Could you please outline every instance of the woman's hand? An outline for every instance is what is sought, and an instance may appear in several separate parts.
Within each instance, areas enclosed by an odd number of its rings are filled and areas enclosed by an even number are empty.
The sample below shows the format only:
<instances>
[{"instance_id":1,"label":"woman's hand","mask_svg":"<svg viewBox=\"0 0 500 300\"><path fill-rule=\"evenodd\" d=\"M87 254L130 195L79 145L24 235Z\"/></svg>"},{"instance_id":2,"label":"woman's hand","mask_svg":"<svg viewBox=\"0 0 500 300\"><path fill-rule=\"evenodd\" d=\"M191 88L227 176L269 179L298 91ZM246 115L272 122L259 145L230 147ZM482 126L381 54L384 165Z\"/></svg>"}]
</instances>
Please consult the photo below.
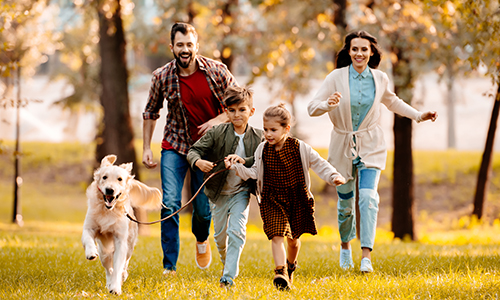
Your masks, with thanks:
<instances>
[{"instance_id":1,"label":"woman's hand","mask_svg":"<svg viewBox=\"0 0 500 300\"><path fill-rule=\"evenodd\" d=\"M438 116L437 112L433 111L426 111L428 112L424 112L421 117L422 121L431 120L432 120L433 123L437 118Z\"/></svg>"},{"instance_id":2,"label":"woman's hand","mask_svg":"<svg viewBox=\"0 0 500 300\"><path fill-rule=\"evenodd\" d=\"M336 92L329 96L328 100L327 98L327 103L332 106L335 105L337 105L342 97L341 93L337 91L338 92Z\"/></svg>"}]
</instances>

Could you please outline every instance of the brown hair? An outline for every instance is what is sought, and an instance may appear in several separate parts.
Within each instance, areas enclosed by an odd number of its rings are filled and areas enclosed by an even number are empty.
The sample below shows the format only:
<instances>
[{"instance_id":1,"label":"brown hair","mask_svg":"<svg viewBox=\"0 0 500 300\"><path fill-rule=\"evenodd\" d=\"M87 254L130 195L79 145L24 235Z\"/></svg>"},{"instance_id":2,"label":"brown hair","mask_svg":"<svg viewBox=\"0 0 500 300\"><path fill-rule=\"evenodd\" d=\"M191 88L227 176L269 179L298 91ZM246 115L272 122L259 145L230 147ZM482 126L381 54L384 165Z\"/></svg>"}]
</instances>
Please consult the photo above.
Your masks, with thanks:
<instances>
[{"instance_id":1,"label":"brown hair","mask_svg":"<svg viewBox=\"0 0 500 300\"><path fill-rule=\"evenodd\" d=\"M340 68L348 66L353 62L349 53L351 45L351 41L355 38L360 38L368 40L370 43L372 55L369 60L368 65L370 68L375 69L379 66L381 59L381 51L376 38L367 32L365 31L356 31L348 34L345 38L345 43L342 49L338 53L336 59L336 68Z\"/></svg>"},{"instance_id":2,"label":"brown hair","mask_svg":"<svg viewBox=\"0 0 500 300\"><path fill-rule=\"evenodd\" d=\"M277 118L281 126L286 127L292 123L292 117L290 113L285 107L285 103L281 102L281 103L275 106L272 106L266 109L263 116L264 119Z\"/></svg>"},{"instance_id":3,"label":"brown hair","mask_svg":"<svg viewBox=\"0 0 500 300\"><path fill-rule=\"evenodd\" d=\"M250 108L253 108L253 91L250 87L230 86L226 89L226 90L224 94L224 103L227 108L231 105L235 104L239 104L243 102L246 102Z\"/></svg>"},{"instance_id":4,"label":"brown hair","mask_svg":"<svg viewBox=\"0 0 500 300\"><path fill-rule=\"evenodd\" d=\"M181 32L183 35L187 35L188 33L192 33L196 39L197 41L198 39L198 35L195 28L191 25L187 23L178 22L174 24L171 29L171 43L173 46L175 38L177 32Z\"/></svg>"}]
</instances>

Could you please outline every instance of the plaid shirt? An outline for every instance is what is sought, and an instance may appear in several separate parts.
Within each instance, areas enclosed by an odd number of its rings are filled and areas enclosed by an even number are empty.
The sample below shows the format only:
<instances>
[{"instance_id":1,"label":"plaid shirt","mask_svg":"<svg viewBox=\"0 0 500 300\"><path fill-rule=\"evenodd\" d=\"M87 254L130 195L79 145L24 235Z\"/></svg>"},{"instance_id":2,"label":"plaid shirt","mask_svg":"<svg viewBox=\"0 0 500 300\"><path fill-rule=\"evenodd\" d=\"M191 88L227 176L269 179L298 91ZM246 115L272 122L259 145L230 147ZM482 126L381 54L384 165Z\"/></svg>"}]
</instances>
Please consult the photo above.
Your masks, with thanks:
<instances>
[{"instance_id":1,"label":"plaid shirt","mask_svg":"<svg viewBox=\"0 0 500 300\"><path fill-rule=\"evenodd\" d=\"M182 154L187 155L189 148L195 141L192 140L187 119L187 112L181 100L179 80L177 72L177 67L175 59L154 71L148 101L143 116L144 121L149 119L156 120L160 117L159 112L163 105L164 98L167 100L167 119L164 131L164 139L177 151ZM197 54L196 58L199 67L206 76L209 86L213 94L220 103L219 114L224 111L223 96L226 88L230 86L236 86L237 82L224 64Z\"/></svg>"}]
</instances>

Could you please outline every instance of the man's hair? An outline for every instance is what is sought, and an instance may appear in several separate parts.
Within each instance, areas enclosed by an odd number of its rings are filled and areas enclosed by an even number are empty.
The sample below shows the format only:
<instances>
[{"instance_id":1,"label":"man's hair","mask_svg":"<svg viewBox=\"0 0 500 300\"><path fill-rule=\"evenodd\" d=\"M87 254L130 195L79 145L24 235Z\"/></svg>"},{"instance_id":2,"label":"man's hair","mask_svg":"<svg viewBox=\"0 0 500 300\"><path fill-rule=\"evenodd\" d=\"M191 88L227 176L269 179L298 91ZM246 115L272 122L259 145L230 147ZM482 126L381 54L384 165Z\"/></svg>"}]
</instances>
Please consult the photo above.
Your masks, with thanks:
<instances>
[{"instance_id":1,"label":"man's hair","mask_svg":"<svg viewBox=\"0 0 500 300\"><path fill-rule=\"evenodd\" d=\"M172 26L171 31L171 43L173 46L175 38L177 32L181 32L183 35L187 35L188 33L192 33L196 39L197 41L198 39L198 35L195 28L191 25L187 23L179 22L177 22Z\"/></svg>"},{"instance_id":2,"label":"man's hair","mask_svg":"<svg viewBox=\"0 0 500 300\"><path fill-rule=\"evenodd\" d=\"M368 64L369 68L375 69L379 66L381 59L381 50L379 46L376 38L367 32L362 30L360 31L355 31L348 34L345 38L345 42L343 47L338 53L336 59L336 68L340 68L348 66L353 62L349 54L350 49L351 45L351 41L355 38L360 38L368 40L370 43L371 51L373 54L370 58Z\"/></svg>"},{"instance_id":3,"label":"man's hair","mask_svg":"<svg viewBox=\"0 0 500 300\"><path fill-rule=\"evenodd\" d=\"M250 108L253 108L253 91L251 88L247 87L233 86L229 86L226 90L224 94L224 103L227 108L231 105L235 104L239 104L243 102L246 102Z\"/></svg>"}]
</instances>

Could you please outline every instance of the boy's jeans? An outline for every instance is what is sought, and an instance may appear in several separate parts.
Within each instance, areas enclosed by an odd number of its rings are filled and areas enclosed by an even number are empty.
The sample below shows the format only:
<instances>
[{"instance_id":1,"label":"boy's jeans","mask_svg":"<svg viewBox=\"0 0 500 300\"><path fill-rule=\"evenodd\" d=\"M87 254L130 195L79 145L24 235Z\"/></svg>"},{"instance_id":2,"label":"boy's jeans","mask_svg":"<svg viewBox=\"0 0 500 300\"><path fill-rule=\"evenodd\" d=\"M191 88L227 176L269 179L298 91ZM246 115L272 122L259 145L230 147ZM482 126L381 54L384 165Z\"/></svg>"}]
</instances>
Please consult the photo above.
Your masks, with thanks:
<instances>
[{"instance_id":1,"label":"boy's jeans","mask_svg":"<svg viewBox=\"0 0 500 300\"><path fill-rule=\"evenodd\" d=\"M356 237L356 219L355 206L356 190L355 188L356 176L359 180L359 197L360 223L360 239L362 248L366 248L373 249L376 231L379 197L377 189L381 171L376 168L368 168L357 158L353 163L353 170L354 178L343 185L337 186L338 202L338 223L341 241L345 243L350 241Z\"/></svg>"},{"instance_id":2,"label":"boy's jeans","mask_svg":"<svg viewBox=\"0 0 500 300\"><path fill-rule=\"evenodd\" d=\"M210 202L210 206L212 213L214 228L214 237L220 256L222 262L224 266L223 272L223 276L233 279L239 274L239 263L241 255L246 239L246 228L249 212L249 197L250 195L248 191L244 191L231 195L222 195L217 199L216 203Z\"/></svg>"},{"instance_id":3,"label":"boy's jeans","mask_svg":"<svg viewBox=\"0 0 500 300\"><path fill-rule=\"evenodd\" d=\"M174 150L162 150L161 154L161 176L163 195L163 203L167 208L161 208L161 219L176 211L181 207L182 193L185 178L188 170L191 172L191 192L194 195L203 182L203 172L199 171L195 172L191 170L185 155L180 154ZM180 246L179 231L179 215L177 214L161 223L161 243L164 255L163 260L163 269L176 270L176 264L178 259ZM208 240L211 220L211 216L208 199L202 189L192 203L193 207L192 220L192 231L199 243Z\"/></svg>"}]
</instances>

